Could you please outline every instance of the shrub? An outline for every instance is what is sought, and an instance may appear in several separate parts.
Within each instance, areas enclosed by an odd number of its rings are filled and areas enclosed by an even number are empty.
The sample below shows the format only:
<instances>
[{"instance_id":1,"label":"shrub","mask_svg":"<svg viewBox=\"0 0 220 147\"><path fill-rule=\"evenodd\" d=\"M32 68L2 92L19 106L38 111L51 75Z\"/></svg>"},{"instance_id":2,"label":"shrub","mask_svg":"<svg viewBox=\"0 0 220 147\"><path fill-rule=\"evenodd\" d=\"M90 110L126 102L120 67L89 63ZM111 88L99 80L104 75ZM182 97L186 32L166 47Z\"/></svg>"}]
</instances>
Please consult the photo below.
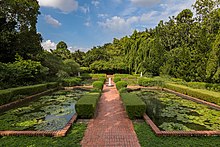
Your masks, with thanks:
<instances>
[{"instance_id":1,"label":"shrub","mask_svg":"<svg viewBox=\"0 0 220 147\"><path fill-rule=\"evenodd\" d=\"M101 81L104 85L106 78L104 77L99 77L98 81Z\"/></svg>"},{"instance_id":2,"label":"shrub","mask_svg":"<svg viewBox=\"0 0 220 147\"><path fill-rule=\"evenodd\" d=\"M96 111L97 105L100 95L100 93L89 93L85 95L81 98L79 100L76 104L76 111L78 115L79 118L86 118L88 119L93 117Z\"/></svg>"},{"instance_id":3,"label":"shrub","mask_svg":"<svg viewBox=\"0 0 220 147\"><path fill-rule=\"evenodd\" d=\"M123 87L125 88L121 88L119 91L120 95L122 93L127 93L127 91L128 93L127 88Z\"/></svg>"},{"instance_id":4,"label":"shrub","mask_svg":"<svg viewBox=\"0 0 220 147\"><path fill-rule=\"evenodd\" d=\"M0 105L2 105L7 103L11 101L12 93L10 90L0 90Z\"/></svg>"},{"instance_id":5,"label":"shrub","mask_svg":"<svg viewBox=\"0 0 220 147\"><path fill-rule=\"evenodd\" d=\"M136 94L128 93L121 93L121 97L122 97L123 104L130 119L141 118L143 117L143 115L146 111L146 105Z\"/></svg>"},{"instance_id":6,"label":"shrub","mask_svg":"<svg viewBox=\"0 0 220 147\"><path fill-rule=\"evenodd\" d=\"M28 95L26 96L42 92L48 89L49 88L53 88L58 85L56 82L56 85L53 81L53 83L48 83L35 85L27 86L20 87L7 89L3 90L0 90L0 105L8 103L19 99L18 95Z\"/></svg>"},{"instance_id":7,"label":"shrub","mask_svg":"<svg viewBox=\"0 0 220 147\"><path fill-rule=\"evenodd\" d=\"M102 77L102 78L106 78L106 74L90 74L89 74L91 78L92 76L92 79L98 79Z\"/></svg>"},{"instance_id":8,"label":"shrub","mask_svg":"<svg viewBox=\"0 0 220 147\"><path fill-rule=\"evenodd\" d=\"M115 76L113 81L116 83L119 81L121 81L121 78L117 77L116 78Z\"/></svg>"},{"instance_id":9,"label":"shrub","mask_svg":"<svg viewBox=\"0 0 220 147\"><path fill-rule=\"evenodd\" d=\"M129 74L114 74L114 78L126 78L131 75Z\"/></svg>"},{"instance_id":10,"label":"shrub","mask_svg":"<svg viewBox=\"0 0 220 147\"><path fill-rule=\"evenodd\" d=\"M194 89L186 86L174 84L168 83L166 83L165 86L167 88L184 94L198 98L199 98L206 101L214 103L220 105L220 93L216 92L214 92L202 89Z\"/></svg>"},{"instance_id":11,"label":"shrub","mask_svg":"<svg viewBox=\"0 0 220 147\"><path fill-rule=\"evenodd\" d=\"M128 84L126 83L128 82L123 81L119 81L116 83L116 87L119 91L121 88L126 88Z\"/></svg>"},{"instance_id":12,"label":"shrub","mask_svg":"<svg viewBox=\"0 0 220 147\"><path fill-rule=\"evenodd\" d=\"M49 82L51 83L47 83L47 89L55 88L59 86L59 83L57 82Z\"/></svg>"},{"instance_id":13,"label":"shrub","mask_svg":"<svg viewBox=\"0 0 220 147\"><path fill-rule=\"evenodd\" d=\"M62 80L62 85L68 87L69 86L73 86L80 85L81 81L81 78L77 77L73 77L71 78L67 78Z\"/></svg>"},{"instance_id":14,"label":"shrub","mask_svg":"<svg viewBox=\"0 0 220 147\"><path fill-rule=\"evenodd\" d=\"M103 82L101 81L97 81L93 82L93 88L97 89L102 90L103 86Z\"/></svg>"},{"instance_id":15,"label":"shrub","mask_svg":"<svg viewBox=\"0 0 220 147\"><path fill-rule=\"evenodd\" d=\"M147 86L145 87L150 86L162 86L163 85L163 81L162 81L158 79L148 78L142 77L144 78L139 78L138 80L138 84L141 86Z\"/></svg>"}]
</instances>

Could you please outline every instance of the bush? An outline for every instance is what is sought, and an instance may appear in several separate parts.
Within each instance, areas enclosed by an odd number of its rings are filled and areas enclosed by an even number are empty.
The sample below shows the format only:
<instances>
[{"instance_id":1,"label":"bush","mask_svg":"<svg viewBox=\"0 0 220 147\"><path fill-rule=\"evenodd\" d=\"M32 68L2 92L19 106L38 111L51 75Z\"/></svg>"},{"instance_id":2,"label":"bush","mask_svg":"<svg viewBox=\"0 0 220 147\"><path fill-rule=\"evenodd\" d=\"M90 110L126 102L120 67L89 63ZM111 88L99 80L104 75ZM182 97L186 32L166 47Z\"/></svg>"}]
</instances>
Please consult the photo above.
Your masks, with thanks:
<instances>
[{"instance_id":1,"label":"bush","mask_svg":"<svg viewBox=\"0 0 220 147\"><path fill-rule=\"evenodd\" d=\"M101 77L99 77L98 81L101 81L104 85L106 78L102 77Z\"/></svg>"},{"instance_id":2,"label":"bush","mask_svg":"<svg viewBox=\"0 0 220 147\"><path fill-rule=\"evenodd\" d=\"M129 74L114 74L114 78L126 78L131 75Z\"/></svg>"},{"instance_id":3,"label":"bush","mask_svg":"<svg viewBox=\"0 0 220 147\"><path fill-rule=\"evenodd\" d=\"M96 111L97 105L100 95L100 93L89 93L85 95L81 98L79 100L76 104L75 108L79 118L86 118L88 119L93 117Z\"/></svg>"},{"instance_id":4,"label":"bush","mask_svg":"<svg viewBox=\"0 0 220 147\"><path fill-rule=\"evenodd\" d=\"M106 74L89 74L91 78L92 76L92 80L93 79L106 78Z\"/></svg>"},{"instance_id":5,"label":"bush","mask_svg":"<svg viewBox=\"0 0 220 147\"><path fill-rule=\"evenodd\" d=\"M143 115L146 111L146 105L136 94L126 93L121 93L121 97L122 97L123 104L130 119L141 118L143 117Z\"/></svg>"},{"instance_id":6,"label":"bush","mask_svg":"<svg viewBox=\"0 0 220 147\"><path fill-rule=\"evenodd\" d=\"M47 83L47 89L55 88L59 86L59 83L57 82L49 82L51 83Z\"/></svg>"},{"instance_id":7,"label":"bush","mask_svg":"<svg viewBox=\"0 0 220 147\"><path fill-rule=\"evenodd\" d=\"M113 79L114 83L118 83L116 82L121 81L121 78L117 77L113 77L115 78Z\"/></svg>"},{"instance_id":8,"label":"bush","mask_svg":"<svg viewBox=\"0 0 220 147\"><path fill-rule=\"evenodd\" d=\"M26 86L14 88L6 89L4 90L0 90L0 105L8 103L19 99L20 98L16 96L23 95L28 95L26 96L42 92L48 89L49 88L54 88L58 86L58 83L54 82L51 83L39 84L38 85Z\"/></svg>"},{"instance_id":9,"label":"bush","mask_svg":"<svg viewBox=\"0 0 220 147\"><path fill-rule=\"evenodd\" d=\"M146 86L144 87L151 86L162 86L163 85L163 81L156 79L151 78L147 78L143 77L144 78L139 78L138 80L138 84L141 86Z\"/></svg>"},{"instance_id":10,"label":"bush","mask_svg":"<svg viewBox=\"0 0 220 147\"><path fill-rule=\"evenodd\" d=\"M100 90L102 90L103 86L103 82L101 81L97 81L93 82L93 88Z\"/></svg>"},{"instance_id":11,"label":"bush","mask_svg":"<svg viewBox=\"0 0 220 147\"><path fill-rule=\"evenodd\" d=\"M126 88L128 84L126 83L128 82L122 81L118 81L116 84L116 88L119 90L123 88Z\"/></svg>"},{"instance_id":12,"label":"bush","mask_svg":"<svg viewBox=\"0 0 220 147\"><path fill-rule=\"evenodd\" d=\"M185 84L187 86L198 89L207 89L208 90L220 92L220 84L216 84L201 82L187 82L189 83Z\"/></svg>"},{"instance_id":13,"label":"bush","mask_svg":"<svg viewBox=\"0 0 220 147\"><path fill-rule=\"evenodd\" d=\"M220 105L220 93L201 89L194 89L186 86L174 84L168 83L166 83L165 86L167 88L184 94L198 98L202 99L203 100L214 103Z\"/></svg>"},{"instance_id":14,"label":"bush","mask_svg":"<svg viewBox=\"0 0 220 147\"><path fill-rule=\"evenodd\" d=\"M128 92L127 88L123 87L125 88L121 88L119 91L120 95L122 93L127 93Z\"/></svg>"},{"instance_id":15,"label":"bush","mask_svg":"<svg viewBox=\"0 0 220 147\"><path fill-rule=\"evenodd\" d=\"M81 78L77 77L73 77L71 78L67 78L62 80L62 86L67 86L65 87L72 86L80 85L81 81Z\"/></svg>"}]
</instances>

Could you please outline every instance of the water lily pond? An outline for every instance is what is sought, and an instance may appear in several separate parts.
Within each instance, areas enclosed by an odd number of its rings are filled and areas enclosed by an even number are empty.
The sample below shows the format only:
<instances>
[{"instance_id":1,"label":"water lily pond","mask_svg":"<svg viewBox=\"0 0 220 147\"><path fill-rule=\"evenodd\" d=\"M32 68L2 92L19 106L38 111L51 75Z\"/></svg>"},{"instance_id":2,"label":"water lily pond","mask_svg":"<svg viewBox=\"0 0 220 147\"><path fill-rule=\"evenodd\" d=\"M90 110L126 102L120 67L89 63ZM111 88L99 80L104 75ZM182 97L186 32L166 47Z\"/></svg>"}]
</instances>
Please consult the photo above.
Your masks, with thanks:
<instances>
[{"instance_id":1,"label":"water lily pond","mask_svg":"<svg viewBox=\"0 0 220 147\"><path fill-rule=\"evenodd\" d=\"M199 104L195 102L188 100L182 98L170 93L162 91L156 90L155 91L142 89L141 91L137 91L133 92L140 96L147 106L147 110L146 113L158 127L161 130L167 131L178 130L190 131L193 130L220 130L220 111L211 108L205 105Z\"/></svg>"},{"instance_id":2,"label":"water lily pond","mask_svg":"<svg viewBox=\"0 0 220 147\"><path fill-rule=\"evenodd\" d=\"M75 90L67 91L63 90L55 92L50 95L41 97L35 101L29 103L17 108L13 109L10 110L3 113L0 113L0 130L45 130L52 131L62 129L67 123L75 113L75 104L80 98L82 96L87 92L86 90L78 89L73 89Z\"/></svg>"}]
</instances>

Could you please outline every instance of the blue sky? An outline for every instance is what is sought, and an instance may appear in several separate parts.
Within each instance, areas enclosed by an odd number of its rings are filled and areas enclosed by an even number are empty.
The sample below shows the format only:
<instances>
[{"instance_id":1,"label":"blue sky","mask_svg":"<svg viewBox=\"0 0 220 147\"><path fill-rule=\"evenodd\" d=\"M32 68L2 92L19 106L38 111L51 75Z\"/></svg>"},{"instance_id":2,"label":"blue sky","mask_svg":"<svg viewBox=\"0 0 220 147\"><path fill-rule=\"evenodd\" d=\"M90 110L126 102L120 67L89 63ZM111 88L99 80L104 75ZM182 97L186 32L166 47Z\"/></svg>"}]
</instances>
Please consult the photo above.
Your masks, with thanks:
<instances>
[{"instance_id":1,"label":"blue sky","mask_svg":"<svg viewBox=\"0 0 220 147\"><path fill-rule=\"evenodd\" d=\"M161 20L167 21L170 16L175 16L181 11L186 8L191 8L191 6L196 0L38 0L41 7L40 10L41 14L38 18L38 22L37 26L38 30L42 35L44 39L42 45L45 49L54 49L56 45L60 40L66 42L70 50L73 51L79 49L83 51L86 51L94 46L102 45L106 43L112 42L113 38L120 38L126 35L131 35L134 30L142 31L146 28L154 28L159 22Z\"/></svg>"}]
</instances>

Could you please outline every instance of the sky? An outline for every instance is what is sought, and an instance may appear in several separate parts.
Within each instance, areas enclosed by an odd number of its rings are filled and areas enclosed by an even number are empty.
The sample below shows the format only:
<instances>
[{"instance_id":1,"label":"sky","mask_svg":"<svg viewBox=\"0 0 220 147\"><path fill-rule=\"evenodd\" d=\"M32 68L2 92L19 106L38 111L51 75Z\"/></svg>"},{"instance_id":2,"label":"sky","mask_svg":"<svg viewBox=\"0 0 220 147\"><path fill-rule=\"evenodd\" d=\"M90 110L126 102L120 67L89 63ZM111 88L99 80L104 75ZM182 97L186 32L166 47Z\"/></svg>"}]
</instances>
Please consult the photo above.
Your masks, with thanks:
<instances>
[{"instance_id":1,"label":"sky","mask_svg":"<svg viewBox=\"0 0 220 147\"><path fill-rule=\"evenodd\" d=\"M37 28L38 32L42 34L43 40L42 45L44 49L48 50L51 49L55 49L57 42L63 41L67 43L69 49L73 52L76 50L86 51L90 49L95 46L101 46L106 43L110 43L115 38L119 39L127 35L131 35L134 30L143 31L147 28L154 28L159 22L161 20L168 21L170 16L176 16L178 13L187 8L192 9L192 4L194 4L196 0L38 0L40 6L40 11L41 13L38 18Z\"/></svg>"}]
</instances>

